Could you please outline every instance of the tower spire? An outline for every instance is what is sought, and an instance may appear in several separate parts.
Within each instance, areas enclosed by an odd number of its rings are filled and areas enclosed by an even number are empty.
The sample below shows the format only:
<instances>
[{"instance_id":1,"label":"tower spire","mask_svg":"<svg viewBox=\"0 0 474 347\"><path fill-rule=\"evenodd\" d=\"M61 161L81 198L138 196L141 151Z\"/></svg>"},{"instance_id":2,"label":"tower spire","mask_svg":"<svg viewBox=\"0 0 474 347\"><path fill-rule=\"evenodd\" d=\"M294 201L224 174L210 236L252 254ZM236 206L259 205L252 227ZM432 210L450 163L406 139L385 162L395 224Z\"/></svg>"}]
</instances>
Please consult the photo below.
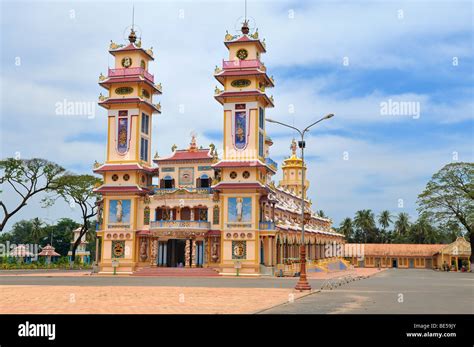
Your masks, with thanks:
<instances>
[{"instance_id":1,"label":"tower spire","mask_svg":"<svg viewBox=\"0 0 474 347\"><path fill-rule=\"evenodd\" d=\"M132 7L132 23L131 30L130 34L128 38L131 44L135 42L137 38L136 34L134 30L134 4Z\"/></svg>"},{"instance_id":2,"label":"tower spire","mask_svg":"<svg viewBox=\"0 0 474 347\"><path fill-rule=\"evenodd\" d=\"M241 30L244 35L246 35L248 34L250 30L249 31L249 26L247 18L247 0L245 0L244 20L244 22L242 23L242 27Z\"/></svg>"}]
</instances>

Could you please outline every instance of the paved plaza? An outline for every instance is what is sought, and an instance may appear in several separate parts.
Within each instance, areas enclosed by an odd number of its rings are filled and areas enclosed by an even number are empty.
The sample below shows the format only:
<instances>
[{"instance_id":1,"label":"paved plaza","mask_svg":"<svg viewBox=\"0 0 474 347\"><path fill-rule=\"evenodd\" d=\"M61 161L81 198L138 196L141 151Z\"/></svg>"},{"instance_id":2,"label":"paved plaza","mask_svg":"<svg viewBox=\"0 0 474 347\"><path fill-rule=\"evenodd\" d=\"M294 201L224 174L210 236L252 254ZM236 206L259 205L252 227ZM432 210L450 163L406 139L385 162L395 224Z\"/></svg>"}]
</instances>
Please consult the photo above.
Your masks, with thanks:
<instances>
[{"instance_id":1,"label":"paved plaza","mask_svg":"<svg viewBox=\"0 0 474 347\"><path fill-rule=\"evenodd\" d=\"M305 297L292 303L279 306L264 312L274 314L362 314L366 313L371 314L474 314L474 273L440 272L429 270L411 270L389 269L370 278L345 284L332 290L325 290Z\"/></svg>"},{"instance_id":2,"label":"paved plaza","mask_svg":"<svg viewBox=\"0 0 474 347\"><path fill-rule=\"evenodd\" d=\"M211 277L207 278L104 276L90 276L85 272L23 272L0 272L0 313L130 313L157 314L196 313L208 314L273 313L336 314L357 313L474 313L474 275L470 273L449 273L426 270L403 270L391 269L379 272L375 269L359 269L351 271L327 274L314 274L309 281L314 290L312 294L300 293L293 290L298 278L261 278ZM353 281L334 286L333 290L325 289L328 283L340 283L339 279L348 276L359 276L360 280Z\"/></svg>"}]
</instances>

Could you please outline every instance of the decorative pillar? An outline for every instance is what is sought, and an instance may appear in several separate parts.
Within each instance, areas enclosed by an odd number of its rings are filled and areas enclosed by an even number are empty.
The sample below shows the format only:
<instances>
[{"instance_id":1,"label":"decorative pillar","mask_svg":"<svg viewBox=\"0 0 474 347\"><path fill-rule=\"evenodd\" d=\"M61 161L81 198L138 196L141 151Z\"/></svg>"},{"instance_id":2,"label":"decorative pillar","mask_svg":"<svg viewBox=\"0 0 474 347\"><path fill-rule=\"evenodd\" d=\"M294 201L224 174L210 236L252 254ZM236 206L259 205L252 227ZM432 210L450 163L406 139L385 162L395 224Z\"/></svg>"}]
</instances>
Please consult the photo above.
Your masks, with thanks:
<instances>
[{"instance_id":1,"label":"decorative pillar","mask_svg":"<svg viewBox=\"0 0 474 347\"><path fill-rule=\"evenodd\" d=\"M272 237L267 237L268 243L267 241L268 257L268 266L273 266L273 256Z\"/></svg>"},{"instance_id":2,"label":"decorative pillar","mask_svg":"<svg viewBox=\"0 0 474 347\"><path fill-rule=\"evenodd\" d=\"M185 267L190 267L190 240L188 239L186 239L185 248Z\"/></svg>"},{"instance_id":3,"label":"decorative pillar","mask_svg":"<svg viewBox=\"0 0 474 347\"><path fill-rule=\"evenodd\" d=\"M272 203L271 206L272 206L271 208L272 210L271 215L271 219L274 224L275 222L275 203Z\"/></svg>"},{"instance_id":4,"label":"decorative pillar","mask_svg":"<svg viewBox=\"0 0 474 347\"><path fill-rule=\"evenodd\" d=\"M156 238L154 238L152 242L151 249L152 247L151 252L150 263L152 267L156 267L157 265L158 244L158 239Z\"/></svg>"},{"instance_id":5,"label":"decorative pillar","mask_svg":"<svg viewBox=\"0 0 474 347\"><path fill-rule=\"evenodd\" d=\"M190 242L192 242L191 262L191 267L196 267L196 255L197 253L196 240L190 240Z\"/></svg>"},{"instance_id":6,"label":"decorative pillar","mask_svg":"<svg viewBox=\"0 0 474 347\"><path fill-rule=\"evenodd\" d=\"M203 268L209 261L209 251L208 246L209 248L209 243L206 239L204 240L203 241L204 256L203 261Z\"/></svg>"}]
</instances>

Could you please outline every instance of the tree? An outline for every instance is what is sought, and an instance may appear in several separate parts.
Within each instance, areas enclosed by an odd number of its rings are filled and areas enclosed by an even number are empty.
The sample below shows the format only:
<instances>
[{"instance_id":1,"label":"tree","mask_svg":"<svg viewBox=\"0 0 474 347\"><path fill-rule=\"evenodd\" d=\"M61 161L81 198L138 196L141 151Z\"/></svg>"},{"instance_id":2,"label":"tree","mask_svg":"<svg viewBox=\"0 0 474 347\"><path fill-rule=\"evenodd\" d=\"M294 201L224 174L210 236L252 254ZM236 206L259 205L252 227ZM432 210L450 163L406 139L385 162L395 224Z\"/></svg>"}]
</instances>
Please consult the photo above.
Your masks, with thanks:
<instances>
[{"instance_id":1,"label":"tree","mask_svg":"<svg viewBox=\"0 0 474 347\"><path fill-rule=\"evenodd\" d=\"M353 224L351 218L347 217L349 218L346 218L342 221L338 230L339 232L343 234L348 241L352 241L353 240L354 232Z\"/></svg>"},{"instance_id":2,"label":"tree","mask_svg":"<svg viewBox=\"0 0 474 347\"><path fill-rule=\"evenodd\" d=\"M439 242L439 236L435 226L432 225L427 215L423 214L419 216L416 222L411 225L409 229L409 233L408 237L410 242L414 243L423 244L435 243Z\"/></svg>"},{"instance_id":3,"label":"tree","mask_svg":"<svg viewBox=\"0 0 474 347\"><path fill-rule=\"evenodd\" d=\"M427 184L424 190L418 197L419 211L427 213L431 217L438 223L445 223L455 221L464 227L466 235L469 239L471 245L471 249L474 249L474 163L459 162L447 164L443 168L433 175L431 179ZM470 262L474 264L474 252L471 252Z\"/></svg>"},{"instance_id":4,"label":"tree","mask_svg":"<svg viewBox=\"0 0 474 347\"><path fill-rule=\"evenodd\" d=\"M392 223L391 217L392 217L389 211L387 210L385 210L381 212L378 217L378 222L381 227L382 233L382 242L386 242L388 238L387 231L388 226L389 228L391 221Z\"/></svg>"},{"instance_id":5,"label":"tree","mask_svg":"<svg viewBox=\"0 0 474 347\"><path fill-rule=\"evenodd\" d=\"M373 212L369 209L361 210L356 212L354 219L354 224L358 231L359 242L363 239L365 243L369 242L373 242L375 240L376 228Z\"/></svg>"},{"instance_id":6,"label":"tree","mask_svg":"<svg viewBox=\"0 0 474 347\"><path fill-rule=\"evenodd\" d=\"M317 210L317 215L322 218L328 218L325 214L323 210L319 210L318 212Z\"/></svg>"},{"instance_id":7,"label":"tree","mask_svg":"<svg viewBox=\"0 0 474 347\"><path fill-rule=\"evenodd\" d=\"M0 203L3 213L3 218L0 224L0 231L2 231L10 218L22 208L27 205L28 200L39 193L44 192L49 192L59 188L59 178L64 174L65 169L56 164L46 160L37 158L26 160L8 158L0 161L0 169L2 176L0 176L0 184L7 184L20 196L20 202L15 206L8 209L3 199Z\"/></svg>"},{"instance_id":8,"label":"tree","mask_svg":"<svg viewBox=\"0 0 474 347\"><path fill-rule=\"evenodd\" d=\"M394 227L395 234L398 241L402 240L406 241L406 238L409 232L410 224L409 220L409 216L406 212L401 212L397 215L397 219L395 220Z\"/></svg>"},{"instance_id":9,"label":"tree","mask_svg":"<svg viewBox=\"0 0 474 347\"><path fill-rule=\"evenodd\" d=\"M73 239L73 232L80 224L71 219L67 218L62 218L53 225L49 225L44 228L44 236L45 243L49 243L52 237L53 242L51 244L55 247L55 251L62 256L66 256L71 247L71 242Z\"/></svg>"},{"instance_id":10,"label":"tree","mask_svg":"<svg viewBox=\"0 0 474 347\"><path fill-rule=\"evenodd\" d=\"M34 218L30 221L32 226L30 235L32 240L34 244L39 244L41 239L44 234L44 228L43 230L44 223L37 217L35 218Z\"/></svg>"},{"instance_id":11,"label":"tree","mask_svg":"<svg viewBox=\"0 0 474 347\"><path fill-rule=\"evenodd\" d=\"M90 219L96 215L98 210L97 201L100 196L92 191L97 185L101 184L101 179L91 175L64 175L61 179L61 185L59 189L57 189L57 194L54 198L45 200L46 204L51 204L56 199L60 197L74 206L78 205L81 210L82 221L81 230L78 238L72 246L72 253L71 260L74 261L76 250L80 243L83 236L86 235L91 228L91 223Z\"/></svg>"}]
</instances>

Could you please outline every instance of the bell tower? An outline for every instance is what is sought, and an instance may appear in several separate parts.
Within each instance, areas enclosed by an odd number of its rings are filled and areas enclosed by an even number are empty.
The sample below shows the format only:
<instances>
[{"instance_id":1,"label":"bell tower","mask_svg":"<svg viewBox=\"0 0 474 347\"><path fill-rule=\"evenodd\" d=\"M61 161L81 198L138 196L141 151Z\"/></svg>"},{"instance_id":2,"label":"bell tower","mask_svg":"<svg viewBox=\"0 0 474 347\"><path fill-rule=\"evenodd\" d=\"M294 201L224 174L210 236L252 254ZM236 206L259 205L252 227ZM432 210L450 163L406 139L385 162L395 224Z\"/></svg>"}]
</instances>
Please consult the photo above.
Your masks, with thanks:
<instances>
[{"instance_id":1,"label":"bell tower","mask_svg":"<svg viewBox=\"0 0 474 347\"><path fill-rule=\"evenodd\" d=\"M252 274L259 273L260 262L263 257L262 243L260 238L264 203L270 191L268 185L269 179L276 171L276 165L271 159L267 158L268 150L271 140L266 137L265 122L265 110L274 106L273 97L267 96L267 89L274 86L274 80L267 75L267 70L260 57L266 52L265 41L260 40L258 29L251 33L248 20L244 20L240 32L236 35L226 34L224 43L228 51L228 58L222 62L222 67L216 67L214 76L224 89L215 88L215 98L223 107L223 155L221 160L212 166L216 169L217 177L212 188L219 199L220 209L223 213L221 225L221 269L222 273L236 274L235 264L239 263L240 274Z\"/></svg>"},{"instance_id":2,"label":"bell tower","mask_svg":"<svg viewBox=\"0 0 474 347\"><path fill-rule=\"evenodd\" d=\"M161 113L161 105L153 103L153 95L161 93L161 85L154 85L154 76L148 72L149 63L154 60L152 49L144 50L141 46L141 40L137 40L135 31L131 29L128 45L121 45L111 42L109 52L114 58L114 68L109 68L107 77L101 74L99 78L99 85L107 90L106 95L99 95L99 105L108 110L108 131L106 163L137 163L147 166L151 166L151 137L152 115Z\"/></svg>"},{"instance_id":3,"label":"bell tower","mask_svg":"<svg viewBox=\"0 0 474 347\"><path fill-rule=\"evenodd\" d=\"M97 234L101 241L100 254L100 272L111 273L115 270L113 264L120 262L117 272L132 273L137 262L137 232L143 227L137 215L143 215L143 202L146 201L152 184L152 177L156 175L157 169L152 166L151 156L152 122L153 115L161 113L160 104L153 103L153 96L161 93L161 85L154 82L154 76L148 71L150 62L154 60L152 48L144 50L132 25L127 44L110 43L109 52L114 58L113 68L109 67L107 75L99 74L99 85L106 90L105 95L101 93L99 97L99 105L107 110L107 139L105 164L94 163L94 172L103 175L103 184L94 190L102 195L102 201L99 210Z\"/></svg>"},{"instance_id":4,"label":"bell tower","mask_svg":"<svg viewBox=\"0 0 474 347\"><path fill-rule=\"evenodd\" d=\"M297 148L297 144L294 138L290 147L292 154L289 158L285 159L282 166L283 175L283 179L279 181L279 185L289 191L298 196L301 196L302 188L302 174L304 169L305 175L307 178L306 171L306 166L303 166L302 160L296 154ZM305 197L309 186L309 182L306 178L304 187Z\"/></svg>"}]
</instances>

